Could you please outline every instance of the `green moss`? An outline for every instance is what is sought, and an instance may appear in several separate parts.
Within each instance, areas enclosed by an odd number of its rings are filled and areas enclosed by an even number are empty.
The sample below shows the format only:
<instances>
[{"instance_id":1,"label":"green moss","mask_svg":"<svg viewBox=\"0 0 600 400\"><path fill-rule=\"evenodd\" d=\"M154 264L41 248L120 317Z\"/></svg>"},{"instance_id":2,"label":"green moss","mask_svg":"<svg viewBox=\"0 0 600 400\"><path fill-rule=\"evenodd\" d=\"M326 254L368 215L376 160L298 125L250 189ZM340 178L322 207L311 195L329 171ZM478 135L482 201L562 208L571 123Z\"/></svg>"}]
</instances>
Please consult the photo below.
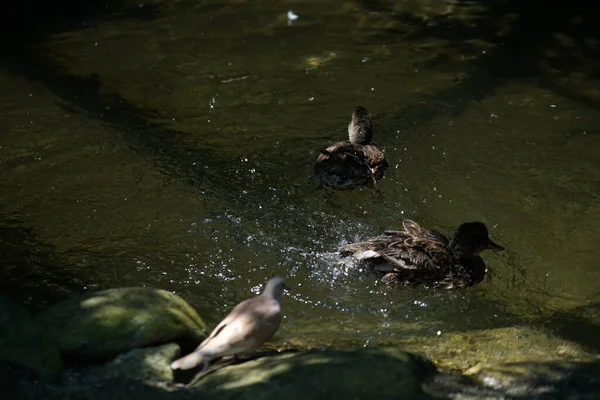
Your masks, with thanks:
<instances>
[{"instance_id":1,"label":"green moss","mask_svg":"<svg viewBox=\"0 0 600 400\"><path fill-rule=\"evenodd\" d=\"M161 346L133 350L119 356L110 362L100 367L93 368L86 374L88 379L95 380L105 380L118 378L135 380L144 382L150 385L173 381L173 372L170 367L171 361L180 355L180 347L175 343L169 343Z\"/></svg>"},{"instance_id":2,"label":"green moss","mask_svg":"<svg viewBox=\"0 0 600 400\"><path fill-rule=\"evenodd\" d=\"M399 398L404 397L414 399L426 397L422 392L422 384L436 373L436 369L431 362L418 356L393 349L363 349L358 351L340 351L334 350L283 354L271 357L266 357L221 369L205 375L194 383L194 387L217 398L242 397L246 399L303 398L317 399L322 398Z\"/></svg>"},{"instance_id":3,"label":"green moss","mask_svg":"<svg viewBox=\"0 0 600 400\"><path fill-rule=\"evenodd\" d=\"M181 298L167 291L155 289L134 287L116 289L87 293L58 304L39 314L36 319L46 326L58 342L61 352L70 355L89 358L110 356L129 350L150 345L180 340L188 340L199 343L207 333L205 324L193 308Z\"/></svg>"}]
</instances>

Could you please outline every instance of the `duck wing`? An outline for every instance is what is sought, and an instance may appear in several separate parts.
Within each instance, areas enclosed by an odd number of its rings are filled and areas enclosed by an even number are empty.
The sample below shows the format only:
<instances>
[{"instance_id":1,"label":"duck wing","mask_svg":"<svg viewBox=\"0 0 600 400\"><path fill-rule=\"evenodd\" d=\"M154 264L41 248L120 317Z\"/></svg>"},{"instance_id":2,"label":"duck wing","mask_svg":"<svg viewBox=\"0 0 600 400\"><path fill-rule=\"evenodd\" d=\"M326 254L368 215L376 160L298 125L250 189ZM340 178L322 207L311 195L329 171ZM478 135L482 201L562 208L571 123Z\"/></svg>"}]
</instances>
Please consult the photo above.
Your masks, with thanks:
<instances>
[{"instance_id":1,"label":"duck wing","mask_svg":"<svg viewBox=\"0 0 600 400\"><path fill-rule=\"evenodd\" d=\"M441 233L439 238L435 235L421 227L416 222L409 220L403 221L404 230L386 230L380 235L369 239L365 241L349 244L341 247L339 251L340 255L344 257L367 251L372 251L376 252L383 258L390 261L394 264L398 264L398 261L393 259L413 259L418 263L417 259L423 258L426 254L420 255L422 248L428 248L427 244L428 240L442 244L448 241Z\"/></svg>"},{"instance_id":2,"label":"duck wing","mask_svg":"<svg viewBox=\"0 0 600 400\"><path fill-rule=\"evenodd\" d=\"M439 233L433 234L429 231L421 228L418 224L411 225L409 220L404 226L408 228L405 237L401 240L390 243L387 247L379 251L379 254L389 263L395 266L394 271L409 280L432 280L439 276L442 276L453 268L455 262L454 257L447 245L447 239ZM409 230L414 235L408 235ZM441 235L439 238L437 234Z\"/></svg>"},{"instance_id":3,"label":"duck wing","mask_svg":"<svg viewBox=\"0 0 600 400\"><path fill-rule=\"evenodd\" d=\"M450 241L447 237L438 231L425 229L415 222L411 220L403 220L403 226L407 234L416 238L426 240L430 240L448 245Z\"/></svg>"},{"instance_id":4,"label":"duck wing","mask_svg":"<svg viewBox=\"0 0 600 400\"><path fill-rule=\"evenodd\" d=\"M404 220L403 222L403 226L406 233L407 234L411 236L417 237L421 237L421 238L426 236L427 231L414 221L410 220Z\"/></svg>"},{"instance_id":5,"label":"duck wing","mask_svg":"<svg viewBox=\"0 0 600 400\"><path fill-rule=\"evenodd\" d=\"M349 142L339 142L334 144L326 149L321 151L314 165L314 174L312 180L317 182L321 182L338 189L350 189L360 185L365 184L371 180L372 173L369 167L367 158L360 145L353 144Z\"/></svg>"},{"instance_id":6,"label":"duck wing","mask_svg":"<svg viewBox=\"0 0 600 400\"><path fill-rule=\"evenodd\" d=\"M363 146L354 144L348 141L344 141L340 142L337 142L323 150L320 150L320 153L314 165L318 165L329 160L336 159L342 159L348 162L353 159L354 159L360 162L365 162L366 159L362 149Z\"/></svg>"},{"instance_id":7,"label":"duck wing","mask_svg":"<svg viewBox=\"0 0 600 400\"><path fill-rule=\"evenodd\" d=\"M385 170L387 169L389 165L382 150L376 144L372 143L372 144L363 145L362 148L363 153L366 159L367 164L371 170L374 178L376 182L377 181L383 178Z\"/></svg>"},{"instance_id":8,"label":"duck wing","mask_svg":"<svg viewBox=\"0 0 600 400\"><path fill-rule=\"evenodd\" d=\"M391 245L397 242L402 242L410 237L403 231L393 231L389 230L378 236L368 239L365 241L354 243L342 246L339 250L340 256L345 257L368 251L379 252L387 248Z\"/></svg>"}]
</instances>

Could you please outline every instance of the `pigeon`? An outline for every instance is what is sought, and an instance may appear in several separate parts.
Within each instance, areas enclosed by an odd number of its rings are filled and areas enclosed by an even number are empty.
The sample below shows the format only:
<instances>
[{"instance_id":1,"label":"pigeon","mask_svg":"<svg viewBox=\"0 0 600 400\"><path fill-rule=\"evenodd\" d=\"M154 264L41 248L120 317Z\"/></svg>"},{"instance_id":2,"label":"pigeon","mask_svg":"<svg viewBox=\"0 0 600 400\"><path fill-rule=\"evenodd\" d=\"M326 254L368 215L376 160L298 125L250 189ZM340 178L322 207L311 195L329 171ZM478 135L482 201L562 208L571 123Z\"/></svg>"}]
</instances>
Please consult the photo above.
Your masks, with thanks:
<instances>
[{"instance_id":1,"label":"pigeon","mask_svg":"<svg viewBox=\"0 0 600 400\"><path fill-rule=\"evenodd\" d=\"M274 277L268 281L262 294L239 303L198 347L191 353L172 362L171 369L176 370L186 370L194 368L202 362L204 371L212 359L228 356L236 356L237 354L250 352L258 348L272 337L278 331L282 318L280 300L284 289L288 289L282 277Z\"/></svg>"}]
</instances>

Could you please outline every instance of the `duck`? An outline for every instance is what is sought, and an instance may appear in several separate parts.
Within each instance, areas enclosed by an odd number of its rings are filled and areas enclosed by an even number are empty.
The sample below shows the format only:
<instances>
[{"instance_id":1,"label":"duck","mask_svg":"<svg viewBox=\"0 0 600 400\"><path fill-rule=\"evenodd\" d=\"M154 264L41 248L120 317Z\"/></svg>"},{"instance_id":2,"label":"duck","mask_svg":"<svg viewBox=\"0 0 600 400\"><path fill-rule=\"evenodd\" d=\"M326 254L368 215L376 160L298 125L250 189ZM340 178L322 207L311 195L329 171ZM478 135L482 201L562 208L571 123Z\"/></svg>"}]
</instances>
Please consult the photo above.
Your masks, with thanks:
<instances>
[{"instance_id":1,"label":"duck","mask_svg":"<svg viewBox=\"0 0 600 400\"><path fill-rule=\"evenodd\" d=\"M321 151L314 165L313 182L317 182L336 189L352 189L360 185L372 186L383 177L388 164L384 153L377 144L372 143L373 135L373 127L371 118L367 110L361 106L357 106L353 112L348 128L349 140L335 143Z\"/></svg>"},{"instance_id":2,"label":"duck","mask_svg":"<svg viewBox=\"0 0 600 400\"><path fill-rule=\"evenodd\" d=\"M460 224L451 239L437 231L424 228L412 220L403 220L403 231L387 230L380 235L358 243L349 244L341 247L338 252L339 261L350 261L354 264L366 267L383 274L382 282L389 284L416 285L448 289L463 288L482 282L488 270L485 263L479 254L485 250L504 251L504 247L493 242L489 237L489 231L483 222L471 222Z\"/></svg>"}]
</instances>

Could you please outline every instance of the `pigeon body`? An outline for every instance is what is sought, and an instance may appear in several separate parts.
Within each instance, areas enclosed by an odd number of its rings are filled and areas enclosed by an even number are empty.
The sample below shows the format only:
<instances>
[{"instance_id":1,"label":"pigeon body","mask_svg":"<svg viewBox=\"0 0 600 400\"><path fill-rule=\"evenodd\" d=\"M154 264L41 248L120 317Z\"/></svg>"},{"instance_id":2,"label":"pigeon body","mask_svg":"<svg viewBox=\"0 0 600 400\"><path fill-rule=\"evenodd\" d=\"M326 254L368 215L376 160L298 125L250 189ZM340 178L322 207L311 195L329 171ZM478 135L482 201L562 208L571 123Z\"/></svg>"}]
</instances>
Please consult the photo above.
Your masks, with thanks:
<instances>
[{"instance_id":1,"label":"pigeon body","mask_svg":"<svg viewBox=\"0 0 600 400\"><path fill-rule=\"evenodd\" d=\"M245 353L255 350L267 341L277 332L282 318L280 300L283 291L286 287L283 278L275 277L268 282L262 294L258 296L239 303L198 347L191 353L171 363L171 368L185 370L193 368L203 362L205 370L212 359Z\"/></svg>"}]
</instances>

